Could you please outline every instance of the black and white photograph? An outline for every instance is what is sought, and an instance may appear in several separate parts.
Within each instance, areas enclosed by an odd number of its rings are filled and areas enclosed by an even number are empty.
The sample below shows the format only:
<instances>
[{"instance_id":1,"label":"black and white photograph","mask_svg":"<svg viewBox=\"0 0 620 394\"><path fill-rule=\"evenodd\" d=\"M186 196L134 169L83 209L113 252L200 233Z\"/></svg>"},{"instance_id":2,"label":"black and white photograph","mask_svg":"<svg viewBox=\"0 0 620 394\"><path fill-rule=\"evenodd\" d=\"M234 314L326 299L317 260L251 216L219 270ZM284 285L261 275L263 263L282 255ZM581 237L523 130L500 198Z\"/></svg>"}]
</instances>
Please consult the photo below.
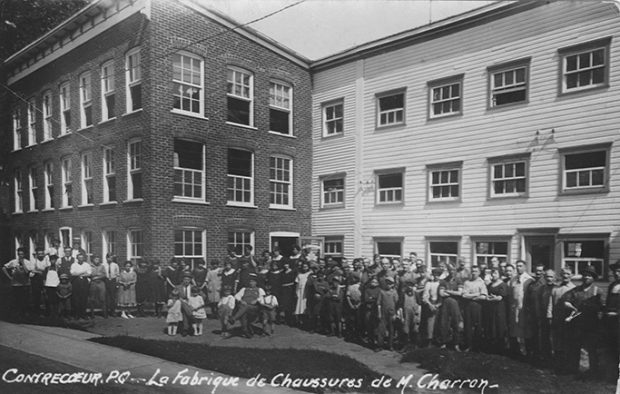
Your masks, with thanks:
<instances>
[{"instance_id":1,"label":"black and white photograph","mask_svg":"<svg viewBox=\"0 0 620 394\"><path fill-rule=\"evenodd\" d=\"M620 1L522 0L518 1L394 0L0 0L0 392L13 394L176 393L582 394L620 393Z\"/></svg>"}]
</instances>

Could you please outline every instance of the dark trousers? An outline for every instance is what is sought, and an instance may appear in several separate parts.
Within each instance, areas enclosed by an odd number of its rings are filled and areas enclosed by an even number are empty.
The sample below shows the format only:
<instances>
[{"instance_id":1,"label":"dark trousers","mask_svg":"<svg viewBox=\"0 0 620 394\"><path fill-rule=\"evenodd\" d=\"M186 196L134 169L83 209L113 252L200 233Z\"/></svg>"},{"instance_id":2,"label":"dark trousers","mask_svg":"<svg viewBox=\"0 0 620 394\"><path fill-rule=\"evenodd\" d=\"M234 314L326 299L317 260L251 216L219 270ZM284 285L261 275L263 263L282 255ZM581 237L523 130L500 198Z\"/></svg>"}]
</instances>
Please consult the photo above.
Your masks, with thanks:
<instances>
[{"instance_id":1,"label":"dark trousers","mask_svg":"<svg viewBox=\"0 0 620 394\"><path fill-rule=\"evenodd\" d=\"M33 306L33 310L38 313L41 309L42 295L44 284L44 279L42 274L35 274L31 278L31 287Z\"/></svg>"},{"instance_id":2,"label":"dark trousers","mask_svg":"<svg viewBox=\"0 0 620 394\"><path fill-rule=\"evenodd\" d=\"M385 339L384 337L387 331L389 347L391 349L393 348L394 332L394 311L384 311L382 314L379 326L378 338L378 346L383 347Z\"/></svg>"},{"instance_id":3,"label":"dark trousers","mask_svg":"<svg viewBox=\"0 0 620 394\"><path fill-rule=\"evenodd\" d=\"M540 337L539 341L540 345L540 355L543 360L550 360L552 357L552 353L551 330L552 332L551 323L551 319L544 318L540 323L539 327L540 331Z\"/></svg>"},{"instance_id":4,"label":"dark trousers","mask_svg":"<svg viewBox=\"0 0 620 394\"><path fill-rule=\"evenodd\" d=\"M88 297L89 289L89 279L82 277L74 277L72 284L72 304L75 316L79 318L86 317L86 313Z\"/></svg>"},{"instance_id":5,"label":"dark trousers","mask_svg":"<svg viewBox=\"0 0 620 394\"><path fill-rule=\"evenodd\" d=\"M259 309L257 305L241 304L237 310L233 317L234 320L240 320L243 329L245 334L249 335L252 334L250 324L259 316Z\"/></svg>"},{"instance_id":6,"label":"dark trousers","mask_svg":"<svg viewBox=\"0 0 620 394\"><path fill-rule=\"evenodd\" d=\"M106 279L105 281L106 285L107 305L109 312L114 313L116 309L117 284L117 280Z\"/></svg>"},{"instance_id":7,"label":"dark trousers","mask_svg":"<svg viewBox=\"0 0 620 394\"><path fill-rule=\"evenodd\" d=\"M471 300L466 300L465 307L464 326L466 345L469 348L476 348L481 337L482 315L481 316L482 308L479 302Z\"/></svg>"},{"instance_id":8,"label":"dark trousers","mask_svg":"<svg viewBox=\"0 0 620 394\"><path fill-rule=\"evenodd\" d=\"M30 286L12 286L11 291L13 298L13 308L15 315L19 318L23 317L28 309L30 301Z\"/></svg>"},{"instance_id":9,"label":"dark trousers","mask_svg":"<svg viewBox=\"0 0 620 394\"><path fill-rule=\"evenodd\" d=\"M182 323L183 333L188 334L190 330L191 325L193 321L192 309L190 305L185 301L184 300L181 304L181 309L183 318Z\"/></svg>"},{"instance_id":10,"label":"dark trousers","mask_svg":"<svg viewBox=\"0 0 620 394\"><path fill-rule=\"evenodd\" d=\"M58 314L58 297L56 293L57 289L56 287L45 287L45 300L46 314L49 316L56 317Z\"/></svg>"}]
</instances>

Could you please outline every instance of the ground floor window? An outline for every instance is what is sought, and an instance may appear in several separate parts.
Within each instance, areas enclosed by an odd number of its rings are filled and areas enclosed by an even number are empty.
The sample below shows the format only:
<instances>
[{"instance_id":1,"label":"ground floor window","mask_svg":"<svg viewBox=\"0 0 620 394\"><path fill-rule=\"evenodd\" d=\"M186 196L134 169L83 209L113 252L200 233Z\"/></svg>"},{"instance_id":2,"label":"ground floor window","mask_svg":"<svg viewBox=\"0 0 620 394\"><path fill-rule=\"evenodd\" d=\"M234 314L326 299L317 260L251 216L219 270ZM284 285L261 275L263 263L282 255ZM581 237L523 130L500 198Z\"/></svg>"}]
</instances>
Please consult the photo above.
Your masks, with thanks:
<instances>
[{"instance_id":1,"label":"ground floor window","mask_svg":"<svg viewBox=\"0 0 620 394\"><path fill-rule=\"evenodd\" d=\"M324 250L324 256L339 259L343 257L343 249L344 241L343 237L339 236L331 236L329 237L325 237Z\"/></svg>"},{"instance_id":2,"label":"ground floor window","mask_svg":"<svg viewBox=\"0 0 620 394\"><path fill-rule=\"evenodd\" d=\"M143 236L142 230L137 229L133 229L128 231L128 241L127 248L128 260L135 262L142 260L144 251Z\"/></svg>"},{"instance_id":3,"label":"ground floor window","mask_svg":"<svg viewBox=\"0 0 620 394\"><path fill-rule=\"evenodd\" d=\"M429 255L431 267L437 267L441 263L450 264L456 266L457 261L458 257L458 249L459 245L457 241L444 241L439 240L435 241L429 241L428 245L429 251Z\"/></svg>"},{"instance_id":4,"label":"ground floor window","mask_svg":"<svg viewBox=\"0 0 620 394\"><path fill-rule=\"evenodd\" d=\"M586 268L591 267L599 276L599 278L605 278L605 272L604 268L606 255L606 242L603 240L582 240L576 239L574 240L567 240L563 242L563 251L562 268L568 268L572 272L574 277L581 277L580 272Z\"/></svg>"},{"instance_id":5,"label":"ground floor window","mask_svg":"<svg viewBox=\"0 0 620 394\"><path fill-rule=\"evenodd\" d=\"M232 231L228 233L228 241L227 243L228 251L232 251L235 255L239 256L243 256L244 249L247 245L254 247L254 236L253 232L249 231Z\"/></svg>"},{"instance_id":6,"label":"ground floor window","mask_svg":"<svg viewBox=\"0 0 620 394\"><path fill-rule=\"evenodd\" d=\"M499 263L508 261L509 242L505 241L475 241L474 258L473 260L476 265L486 264L489 268L491 265L491 261L494 256L501 262Z\"/></svg>"},{"instance_id":7,"label":"ground floor window","mask_svg":"<svg viewBox=\"0 0 620 394\"><path fill-rule=\"evenodd\" d=\"M381 257L396 258L402 258L402 248L403 238L375 238L375 254L379 254Z\"/></svg>"},{"instance_id":8,"label":"ground floor window","mask_svg":"<svg viewBox=\"0 0 620 394\"><path fill-rule=\"evenodd\" d=\"M175 258L180 259L185 259L185 261L191 265L192 269L200 259L204 259L204 240L204 231L197 229L179 229L174 231L174 250Z\"/></svg>"}]
</instances>

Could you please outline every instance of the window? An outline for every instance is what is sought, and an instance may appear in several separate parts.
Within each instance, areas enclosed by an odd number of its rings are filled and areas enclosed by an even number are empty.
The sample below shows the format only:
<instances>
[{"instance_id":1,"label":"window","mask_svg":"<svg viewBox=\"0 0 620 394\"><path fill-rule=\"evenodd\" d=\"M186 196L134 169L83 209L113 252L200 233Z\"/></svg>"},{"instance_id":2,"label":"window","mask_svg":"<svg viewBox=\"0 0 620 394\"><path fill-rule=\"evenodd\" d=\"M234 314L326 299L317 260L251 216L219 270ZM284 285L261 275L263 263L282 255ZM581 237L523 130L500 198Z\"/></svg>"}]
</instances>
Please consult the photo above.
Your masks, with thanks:
<instances>
[{"instance_id":1,"label":"window","mask_svg":"<svg viewBox=\"0 0 620 394\"><path fill-rule=\"evenodd\" d=\"M109 255L107 254L113 255L117 255L116 235L115 231L106 230L102 232L102 257Z\"/></svg>"},{"instance_id":2,"label":"window","mask_svg":"<svg viewBox=\"0 0 620 394\"><path fill-rule=\"evenodd\" d=\"M81 201L82 205L88 205L93 203L93 189L92 166L92 154L89 152L82 155L81 166Z\"/></svg>"},{"instance_id":3,"label":"window","mask_svg":"<svg viewBox=\"0 0 620 394\"><path fill-rule=\"evenodd\" d=\"M329 207L344 206L344 177L332 178L331 177L328 179L324 179L321 181L322 187L322 207Z\"/></svg>"},{"instance_id":4,"label":"window","mask_svg":"<svg viewBox=\"0 0 620 394\"><path fill-rule=\"evenodd\" d=\"M270 207L277 207L292 208L293 204L292 199L292 160L288 158L273 156L270 159Z\"/></svg>"},{"instance_id":5,"label":"window","mask_svg":"<svg viewBox=\"0 0 620 394\"><path fill-rule=\"evenodd\" d=\"M429 255L431 267L437 267L441 263L450 264L456 267L457 260L458 256L458 242L446 241L428 241Z\"/></svg>"},{"instance_id":6,"label":"window","mask_svg":"<svg viewBox=\"0 0 620 394\"><path fill-rule=\"evenodd\" d=\"M174 231L174 254L175 258L183 258L191 262L193 268L198 259L203 259L205 256L204 240L205 232L197 229L180 229Z\"/></svg>"},{"instance_id":7,"label":"window","mask_svg":"<svg viewBox=\"0 0 620 394\"><path fill-rule=\"evenodd\" d=\"M190 199L205 200L205 148L204 144L177 139L174 139L174 196L184 198Z\"/></svg>"},{"instance_id":8,"label":"window","mask_svg":"<svg viewBox=\"0 0 620 394\"><path fill-rule=\"evenodd\" d=\"M102 121L103 121L115 118L116 114L115 109L115 73L113 61L108 61L101 66L101 95Z\"/></svg>"},{"instance_id":9,"label":"window","mask_svg":"<svg viewBox=\"0 0 620 394\"><path fill-rule=\"evenodd\" d=\"M269 130L275 132L287 135L292 135L292 89L290 86L276 82L270 82L269 99L269 105L270 123Z\"/></svg>"},{"instance_id":10,"label":"window","mask_svg":"<svg viewBox=\"0 0 620 394\"><path fill-rule=\"evenodd\" d=\"M83 128L93 125L92 110L92 94L91 77L90 72L86 72L81 75L79 80L80 82L80 127Z\"/></svg>"},{"instance_id":11,"label":"window","mask_svg":"<svg viewBox=\"0 0 620 394\"><path fill-rule=\"evenodd\" d=\"M72 164L70 158L63 158L62 161L61 175L63 187L62 202L62 207L72 207Z\"/></svg>"},{"instance_id":12,"label":"window","mask_svg":"<svg viewBox=\"0 0 620 394\"><path fill-rule=\"evenodd\" d=\"M609 62L609 45L612 38L607 38L589 43L582 44L574 47L561 49L559 52L561 56L562 66L562 75L561 92L565 93L606 86L608 84Z\"/></svg>"},{"instance_id":13,"label":"window","mask_svg":"<svg viewBox=\"0 0 620 394\"><path fill-rule=\"evenodd\" d=\"M29 192L29 211L37 211L39 206L38 194L37 172L35 167L31 167L28 172Z\"/></svg>"},{"instance_id":14,"label":"window","mask_svg":"<svg viewBox=\"0 0 620 394\"><path fill-rule=\"evenodd\" d=\"M42 101L43 123L43 141L49 140L53 138L52 133L52 94L50 90L44 93Z\"/></svg>"},{"instance_id":15,"label":"window","mask_svg":"<svg viewBox=\"0 0 620 394\"><path fill-rule=\"evenodd\" d=\"M61 227L59 230L59 239L61 242L61 249L72 246L72 228L68 227Z\"/></svg>"},{"instance_id":16,"label":"window","mask_svg":"<svg viewBox=\"0 0 620 394\"><path fill-rule=\"evenodd\" d=\"M227 244L228 250L234 252L238 256L243 255L244 248L248 245L254 247L254 233L249 231L233 231L228 233L228 240Z\"/></svg>"},{"instance_id":17,"label":"window","mask_svg":"<svg viewBox=\"0 0 620 394\"><path fill-rule=\"evenodd\" d=\"M103 201L104 203L117 201L116 190L116 179L115 166L114 153L113 149L108 147L103 147Z\"/></svg>"},{"instance_id":18,"label":"window","mask_svg":"<svg viewBox=\"0 0 620 394\"><path fill-rule=\"evenodd\" d=\"M13 150L17 150L21 149L22 145L22 139L21 116L21 112L18 106L13 111L12 115L13 137Z\"/></svg>"},{"instance_id":19,"label":"window","mask_svg":"<svg viewBox=\"0 0 620 394\"><path fill-rule=\"evenodd\" d=\"M227 188L228 202L237 205L253 205L253 185L254 181L253 176L253 153L248 151L236 149L228 149L228 186Z\"/></svg>"},{"instance_id":20,"label":"window","mask_svg":"<svg viewBox=\"0 0 620 394\"><path fill-rule=\"evenodd\" d=\"M185 53L181 54L178 53L173 55L173 108L182 111L202 115L203 113L203 63L202 59L196 57Z\"/></svg>"},{"instance_id":21,"label":"window","mask_svg":"<svg viewBox=\"0 0 620 394\"><path fill-rule=\"evenodd\" d=\"M81 246L84 250L89 261L93 253L93 236L91 231L82 231L81 236Z\"/></svg>"},{"instance_id":22,"label":"window","mask_svg":"<svg viewBox=\"0 0 620 394\"><path fill-rule=\"evenodd\" d=\"M142 142L138 140L128 142L128 200L142 199L143 195L142 184Z\"/></svg>"},{"instance_id":23,"label":"window","mask_svg":"<svg viewBox=\"0 0 620 394\"><path fill-rule=\"evenodd\" d=\"M126 90L127 94L126 105L126 112L131 112L136 111L142 108L141 74L141 60L139 48L135 48L127 53L126 58Z\"/></svg>"},{"instance_id":24,"label":"window","mask_svg":"<svg viewBox=\"0 0 620 394\"><path fill-rule=\"evenodd\" d=\"M572 240L563 241L563 252L562 267L570 269L574 276L581 277L580 272L586 268L591 267L599 276L600 278L606 279L606 272L604 268L606 256L606 242L602 240L578 239Z\"/></svg>"},{"instance_id":25,"label":"window","mask_svg":"<svg viewBox=\"0 0 620 394\"><path fill-rule=\"evenodd\" d=\"M14 172L14 213L19 213L23 212L23 185L22 174L21 170L17 169Z\"/></svg>"},{"instance_id":26,"label":"window","mask_svg":"<svg viewBox=\"0 0 620 394\"><path fill-rule=\"evenodd\" d=\"M378 174L376 182L377 184L377 204L398 203L403 202L403 172L390 172L388 173L384 173Z\"/></svg>"},{"instance_id":27,"label":"window","mask_svg":"<svg viewBox=\"0 0 620 394\"><path fill-rule=\"evenodd\" d=\"M382 95L377 97L377 127L404 124L405 102L405 92L401 92L396 94Z\"/></svg>"},{"instance_id":28,"label":"window","mask_svg":"<svg viewBox=\"0 0 620 394\"><path fill-rule=\"evenodd\" d=\"M508 248L509 246L509 242L487 241L475 241L474 257L474 261L476 265L485 264L490 267L491 265L491 259L495 257L501 262L509 262L509 252Z\"/></svg>"},{"instance_id":29,"label":"window","mask_svg":"<svg viewBox=\"0 0 620 394\"><path fill-rule=\"evenodd\" d=\"M499 107L511 104L526 102L528 98L529 70L530 59L519 60L509 63L488 68L489 76L489 89L490 93L489 100L489 107Z\"/></svg>"},{"instance_id":30,"label":"window","mask_svg":"<svg viewBox=\"0 0 620 394\"><path fill-rule=\"evenodd\" d=\"M402 258L402 238L375 238L375 253L380 255L381 257L396 258Z\"/></svg>"},{"instance_id":31,"label":"window","mask_svg":"<svg viewBox=\"0 0 620 394\"><path fill-rule=\"evenodd\" d=\"M529 158L522 158L490 159L490 198L507 197L516 197L525 196L527 192L528 170L529 164Z\"/></svg>"},{"instance_id":32,"label":"window","mask_svg":"<svg viewBox=\"0 0 620 394\"><path fill-rule=\"evenodd\" d=\"M53 162L49 161L45 163L44 168L45 195L44 202L44 209L54 209L54 199L53 201L54 193L54 184L53 177L54 171Z\"/></svg>"},{"instance_id":33,"label":"window","mask_svg":"<svg viewBox=\"0 0 620 394\"><path fill-rule=\"evenodd\" d=\"M54 232L50 232L46 231L44 237L44 245L46 253L47 253L48 250L53 247L53 244L56 238L56 236Z\"/></svg>"},{"instance_id":34,"label":"window","mask_svg":"<svg viewBox=\"0 0 620 394\"><path fill-rule=\"evenodd\" d=\"M142 230L136 229L132 229L128 231L127 238L127 257L129 261L136 262L142 260L144 250L143 249L143 235Z\"/></svg>"},{"instance_id":35,"label":"window","mask_svg":"<svg viewBox=\"0 0 620 394\"><path fill-rule=\"evenodd\" d=\"M344 120L343 107L343 102L337 102L339 103L327 104L323 106L323 117L324 121L323 130L323 136L325 137L337 135L341 135L343 132L343 124Z\"/></svg>"},{"instance_id":36,"label":"window","mask_svg":"<svg viewBox=\"0 0 620 394\"><path fill-rule=\"evenodd\" d=\"M71 123L70 96L70 86L68 81L60 86L60 93L59 97L60 105L60 121L61 125L60 134L62 135L66 134L70 132Z\"/></svg>"},{"instance_id":37,"label":"window","mask_svg":"<svg viewBox=\"0 0 620 394\"><path fill-rule=\"evenodd\" d=\"M14 253L16 259L18 257L17 252L18 249L22 247L24 243L22 237L19 233L16 233L14 236Z\"/></svg>"},{"instance_id":38,"label":"window","mask_svg":"<svg viewBox=\"0 0 620 394\"><path fill-rule=\"evenodd\" d=\"M330 236L332 237L325 237L324 252L324 256L326 257L343 258L343 245L344 241L343 237Z\"/></svg>"},{"instance_id":39,"label":"window","mask_svg":"<svg viewBox=\"0 0 620 394\"><path fill-rule=\"evenodd\" d=\"M429 113L429 118L437 118L461 114L462 112L462 81L463 75L456 77L452 77L449 79L444 79L437 81L428 82L430 99Z\"/></svg>"},{"instance_id":40,"label":"window","mask_svg":"<svg viewBox=\"0 0 620 394\"><path fill-rule=\"evenodd\" d=\"M229 68L227 78L227 120L233 123L250 126L254 125L253 116L253 75L241 69L233 68Z\"/></svg>"},{"instance_id":41,"label":"window","mask_svg":"<svg viewBox=\"0 0 620 394\"><path fill-rule=\"evenodd\" d=\"M609 166L608 162L609 156L609 146L598 149L594 148L581 151L560 151L563 177L562 183L563 191L593 191L602 190L607 187L607 179L609 175Z\"/></svg>"},{"instance_id":42,"label":"window","mask_svg":"<svg viewBox=\"0 0 620 394\"><path fill-rule=\"evenodd\" d=\"M36 122L36 102L34 98L33 98L28 101L28 114L27 112L28 118L28 140L27 142L28 146L34 145L37 143Z\"/></svg>"},{"instance_id":43,"label":"window","mask_svg":"<svg viewBox=\"0 0 620 394\"><path fill-rule=\"evenodd\" d=\"M428 166L429 174L429 201L452 201L460 199L460 173L461 169L456 166L461 166L461 162L457 164L446 164L438 166Z\"/></svg>"}]
</instances>

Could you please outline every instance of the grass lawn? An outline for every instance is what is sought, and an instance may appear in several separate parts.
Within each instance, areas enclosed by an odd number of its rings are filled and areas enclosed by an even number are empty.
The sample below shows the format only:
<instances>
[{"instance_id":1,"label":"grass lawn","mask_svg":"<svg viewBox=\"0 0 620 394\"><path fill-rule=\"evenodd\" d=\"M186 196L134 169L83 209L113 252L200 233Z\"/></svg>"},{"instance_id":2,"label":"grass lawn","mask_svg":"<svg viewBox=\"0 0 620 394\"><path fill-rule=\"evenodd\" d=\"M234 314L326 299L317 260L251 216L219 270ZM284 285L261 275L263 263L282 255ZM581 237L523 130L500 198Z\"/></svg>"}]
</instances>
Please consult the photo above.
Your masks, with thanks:
<instances>
[{"instance_id":1,"label":"grass lawn","mask_svg":"<svg viewBox=\"0 0 620 394\"><path fill-rule=\"evenodd\" d=\"M363 380L362 388L348 389L344 386L337 390L328 391L361 391L377 392L377 389L370 387L370 381L382 376L357 361L345 356L314 350L284 349L259 349L235 347L218 347L200 344L161 340L149 340L126 336L92 338L91 341L188 365L229 375L250 378L260 374L269 382L271 378L280 373L289 374L291 379L304 378L330 378L341 379L346 378ZM320 392L316 389L308 388L303 391Z\"/></svg>"},{"instance_id":2,"label":"grass lawn","mask_svg":"<svg viewBox=\"0 0 620 394\"><path fill-rule=\"evenodd\" d=\"M422 368L434 373L438 373L444 378L455 379L480 378L489 380L489 385L498 384L499 388L494 391L486 390L485 393L546 393L571 394L586 393L590 394L607 393L615 393L616 384L600 381L582 381L570 376L559 376L547 369L538 369L532 365L503 356L485 353L459 352L434 348L412 350L403 356L402 362L412 362L419 363Z\"/></svg>"}]
</instances>

